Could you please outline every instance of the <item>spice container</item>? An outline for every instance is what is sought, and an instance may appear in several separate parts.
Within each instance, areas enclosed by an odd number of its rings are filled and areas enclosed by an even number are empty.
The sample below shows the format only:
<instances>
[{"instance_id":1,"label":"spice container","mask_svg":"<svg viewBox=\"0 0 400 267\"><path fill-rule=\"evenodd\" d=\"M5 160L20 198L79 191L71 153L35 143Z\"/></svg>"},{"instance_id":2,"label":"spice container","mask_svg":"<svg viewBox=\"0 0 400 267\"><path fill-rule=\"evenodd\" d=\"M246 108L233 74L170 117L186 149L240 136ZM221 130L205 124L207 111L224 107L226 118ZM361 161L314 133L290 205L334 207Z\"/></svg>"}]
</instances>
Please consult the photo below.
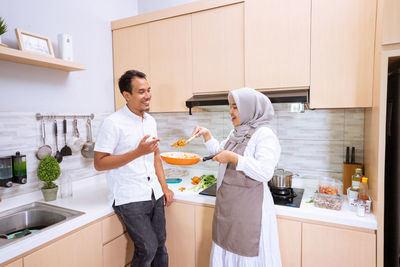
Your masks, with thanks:
<instances>
[{"instance_id":1,"label":"spice container","mask_svg":"<svg viewBox=\"0 0 400 267\"><path fill-rule=\"evenodd\" d=\"M320 193L315 193L314 196L314 201L313 201L315 206L321 208L331 209L336 210L340 210L342 206L343 201L341 196L339 195L331 195Z\"/></svg>"}]
</instances>

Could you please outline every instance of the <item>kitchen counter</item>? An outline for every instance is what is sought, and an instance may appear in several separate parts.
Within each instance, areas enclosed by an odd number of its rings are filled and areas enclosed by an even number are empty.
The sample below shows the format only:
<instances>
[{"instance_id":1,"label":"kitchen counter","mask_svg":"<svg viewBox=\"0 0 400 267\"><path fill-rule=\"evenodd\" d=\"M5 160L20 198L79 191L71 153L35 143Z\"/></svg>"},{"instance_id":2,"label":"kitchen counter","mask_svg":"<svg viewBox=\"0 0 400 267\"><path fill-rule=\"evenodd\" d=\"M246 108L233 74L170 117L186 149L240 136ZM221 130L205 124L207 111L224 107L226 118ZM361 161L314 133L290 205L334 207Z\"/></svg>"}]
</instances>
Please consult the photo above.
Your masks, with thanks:
<instances>
[{"instance_id":1,"label":"kitchen counter","mask_svg":"<svg viewBox=\"0 0 400 267\"><path fill-rule=\"evenodd\" d=\"M112 208L108 203L108 191L106 183L105 174L78 181L73 183L73 197L64 199L58 198L57 200L49 202L44 202L41 191L38 191L12 198L4 199L0 203L0 212L37 201L52 205L80 211L86 213L58 225L52 226L48 229L35 233L13 243L0 248L0 263L2 263L31 250L54 239L70 232L103 217L113 212Z\"/></svg>"},{"instance_id":2,"label":"kitchen counter","mask_svg":"<svg viewBox=\"0 0 400 267\"><path fill-rule=\"evenodd\" d=\"M311 198L318 187L318 180L309 179L293 178L292 183L292 187L297 188L303 188L304 190L300 208L279 205L275 205L276 214L295 218L312 220L344 225L375 230L377 229L377 222L375 217L371 212L370 214L366 213L363 217L358 216L355 211L351 210L346 198L344 201L340 211L315 207L313 203L305 203L311 199ZM175 193L175 199L185 201L211 205L215 205L215 197L211 196L200 195L189 189L193 187L190 178L195 175L200 176L198 172L191 172L193 176L183 178L182 182L178 184L170 184L169 186ZM187 188L182 192L177 189L182 187ZM204 172L201 174L214 174L205 172Z\"/></svg>"},{"instance_id":3,"label":"kitchen counter","mask_svg":"<svg viewBox=\"0 0 400 267\"><path fill-rule=\"evenodd\" d=\"M0 263L4 262L31 250L54 239L70 232L107 215L114 211L108 202L108 191L104 174L81 180L73 183L73 197L64 199L58 198L57 200L45 203L49 204L85 212L85 214L40 232L33 234L14 243L0 248ZM357 216L355 212L352 212L346 200L340 211L331 210L314 207L313 203L306 203L313 194L318 183L314 180L294 178L293 181L293 187L304 188L304 193L300 208L297 208L275 205L276 214L295 218L312 220L345 225L369 229L373 230L377 229L377 223L373 214L367 214L363 217ZM211 205L215 205L215 197L200 195L192 190L191 177L195 175L199 176L203 174L216 174L209 171L189 171L188 175L184 177L182 182L178 184L169 184L170 189L174 191L176 200L201 204ZM42 192L35 192L16 197L3 200L0 204L0 212L37 201L43 202ZM186 187L186 189L182 192L177 188Z\"/></svg>"}]
</instances>

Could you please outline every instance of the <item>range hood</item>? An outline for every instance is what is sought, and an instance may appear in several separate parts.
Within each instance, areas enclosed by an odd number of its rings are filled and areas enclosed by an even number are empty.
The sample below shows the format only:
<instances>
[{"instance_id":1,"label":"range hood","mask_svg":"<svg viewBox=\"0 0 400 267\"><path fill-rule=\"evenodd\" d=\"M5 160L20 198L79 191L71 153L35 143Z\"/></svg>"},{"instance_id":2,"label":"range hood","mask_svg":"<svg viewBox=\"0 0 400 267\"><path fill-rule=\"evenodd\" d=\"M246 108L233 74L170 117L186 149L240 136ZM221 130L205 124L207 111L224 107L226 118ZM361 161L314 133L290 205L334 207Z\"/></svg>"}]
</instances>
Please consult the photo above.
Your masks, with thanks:
<instances>
[{"instance_id":1,"label":"range hood","mask_svg":"<svg viewBox=\"0 0 400 267\"><path fill-rule=\"evenodd\" d=\"M299 89L295 90L286 90L264 91L259 91L266 95L270 99L272 103L309 103L309 89ZM192 110L191 112L192 107L201 106L228 105L228 93L222 93L218 94L198 94L193 96L186 101L186 105L189 109L189 115L192 115Z\"/></svg>"}]
</instances>

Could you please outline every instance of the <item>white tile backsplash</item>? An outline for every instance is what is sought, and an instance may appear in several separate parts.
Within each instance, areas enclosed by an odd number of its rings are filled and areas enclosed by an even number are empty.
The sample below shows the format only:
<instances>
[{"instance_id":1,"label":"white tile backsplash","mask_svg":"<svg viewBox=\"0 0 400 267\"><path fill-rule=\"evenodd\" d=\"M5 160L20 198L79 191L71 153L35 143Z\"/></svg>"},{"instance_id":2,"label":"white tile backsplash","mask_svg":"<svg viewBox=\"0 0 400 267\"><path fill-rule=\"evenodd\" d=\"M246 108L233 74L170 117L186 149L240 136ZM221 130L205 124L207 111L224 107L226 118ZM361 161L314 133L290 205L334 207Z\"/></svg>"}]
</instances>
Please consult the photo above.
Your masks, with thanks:
<instances>
[{"instance_id":1,"label":"white tile backsplash","mask_svg":"<svg viewBox=\"0 0 400 267\"><path fill-rule=\"evenodd\" d=\"M341 180L346 146L356 146L356 161L363 164L363 151L364 109L307 110L303 113L290 113L290 104L274 104L275 114L275 119L271 125L277 134L281 144L282 150L281 156L278 166L294 172L306 178L317 178L323 176ZM220 141L224 139L232 129L228 107L214 106L216 107L204 107L193 111L193 115L189 116L188 112L180 113L152 113L158 123L158 132L163 141L160 145L161 152L174 150L169 145L179 139L188 138L196 124L209 128L216 139ZM197 153L203 155L207 153L202 141L197 139L182 150ZM215 164L209 162L192 166L191 168L215 168Z\"/></svg>"},{"instance_id":2,"label":"white tile backsplash","mask_svg":"<svg viewBox=\"0 0 400 267\"><path fill-rule=\"evenodd\" d=\"M364 109L307 110L303 113L289 113L289 104L273 104L276 112L272 127L276 132L280 140L282 151L278 166L294 172L306 178L314 178L322 176L326 176L342 180L342 163L344 159L346 146L356 146L356 161L363 164L363 149ZM27 156L28 183L24 185L15 184L10 188L0 187L0 197L5 198L39 190L41 186L36 174L36 169L39 162L35 156L38 147L42 145L40 135L40 121L36 120L35 113L29 112L0 112L0 156L7 156L12 155L19 151ZM160 147L161 152L172 151L171 144L179 139L190 137L195 126L199 125L209 128L216 139L221 141L233 130L227 107L221 106L218 107L206 107L195 110L191 116L187 112L171 113L152 113L157 122L159 136L162 140ZM68 173L76 180L99 174L93 167L93 160L84 159L78 152L64 159L60 164L63 173ZM200 176L204 172L216 172L217 163L210 161L206 161L193 166L175 166L164 164L164 168L197 169ZM181 150L197 153L203 156L209 155L201 139L195 139L191 144ZM55 154L55 140L51 121L46 121L46 143L51 146ZM92 124L94 141L99 126L102 121L109 113L96 114ZM60 151L64 144L64 139L62 133L62 120L58 120L58 141ZM78 127L81 138L86 139L85 119L78 119ZM72 120L68 119L68 139L72 134Z\"/></svg>"},{"instance_id":3,"label":"white tile backsplash","mask_svg":"<svg viewBox=\"0 0 400 267\"><path fill-rule=\"evenodd\" d=\"M39 161L35 155L38 148L42 145L40 121L36 120L36 113L30 112L0 112L0 156L9 156L14 155L18 150L22 154L26 155L27 165L27 184L22 185L18 184L14 184L11 188L0 187L0 198L10 197L39 190L42 184L37 177L36 171ZM75 153L71 156L64 157L60 165L62 172L70 174L74 180L81 179L99 174L93 167L93 160L83 158L80 153ZM46 144L52 148L54 156L56 151L53 122L55 120L47 120L45 124L46 136ZM101 114L95 114L95 118L92 122L93 132L93 137L95 138L99 124L109 114L103 113ZM60 151L65 144L62 129L62 119L57 120L58 134L58 147ZM78 119L78 128L81 138L86 139L86 119ZM72 134L72 120L68 118L67 131L67 140Z\"/></svg>"}]
</instances>

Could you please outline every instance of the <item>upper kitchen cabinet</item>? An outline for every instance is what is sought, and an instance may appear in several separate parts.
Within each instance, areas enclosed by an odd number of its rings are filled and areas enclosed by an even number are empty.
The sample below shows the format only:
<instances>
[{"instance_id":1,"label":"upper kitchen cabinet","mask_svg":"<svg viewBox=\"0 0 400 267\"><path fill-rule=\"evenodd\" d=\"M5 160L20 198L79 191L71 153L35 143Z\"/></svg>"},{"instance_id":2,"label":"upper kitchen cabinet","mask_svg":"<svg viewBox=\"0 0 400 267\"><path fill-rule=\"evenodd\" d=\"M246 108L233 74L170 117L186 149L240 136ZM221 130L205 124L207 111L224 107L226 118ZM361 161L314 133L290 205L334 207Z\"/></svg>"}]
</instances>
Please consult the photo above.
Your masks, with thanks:
<instances>
[{"instance_id":1,"label":"upper kitchen cabinet","mask_svg":"<svg viewBox=\"0 0 400 267\"><path fill-rule=\"evenodd\" d=\"M193 93L204 93L211 92L226 91L244 86L244 30L243 11L244 13L243 3L236 4L203 11L192 14L193 78Z\"/></svg>"},{"instance_id":2,"label":"upper kitchen cabinet","mask_svg":"<svg viewBox=\"0 0 400 267\"><path fill-rule=\"evenodd\" d=\"M149 53L148 30L148 24L143 24L141 25L124 28L113 31L113 46L114 68L114 86L115 108L117 110L124 106L126 102L119 90L118 81L120 76L125 72L132 69L139 70L149 75ZM148 77L151 83L151 77Z\"/></svg>"},{"instance_id":3,"label":"upper kitchen cabinet","mask_svg":"<svg viewBox=\"0 0 400 267\"><path fill-rule=\"evenodd\" d=\"M303 89L310 86L310 36L311 0L287 0L283 1L267 0L247 0L245 3L245 85L257 89L282 88L296 88Z\"/></svg>"},{"instance_id":4,"label":"upper kitchen cabinet","mask_svg":"<svg viewBox=\"0 0 400 267\"><path fill-rule=\"evenodd\" d=\"M387 44L400 43L400 1L396 0L385 0L384 2L383 21L382 44Z\"/></svg>"},{"instance_id":5,"label":"upper kitchen cabinet","mask_svg":"<svg viewBox=\"0 0 400 267\"><path fill-rule=\"evenodd\" d=\"M376 10L376 0L339 0L335 1L325 0L317 0L312 2L311 53L311 70L310 103L311 108L339 108L370 107L372 103L373 69Z\"/></svg>"},{"instance_id":6,"label":"upper kitchen cabinet","mask_svg":"<svg viewBox=\"0 0 400 267\"><path fill-rule=\"evenodd\" d=\"M149 74L150 80L150 85L152 89L151 112L169 112L186 111L185 101L192 95L192 89L191 38L191 15L185 15L157 21L149 23L149 56L150 70Z\"/></svg>"}]
</instances>

